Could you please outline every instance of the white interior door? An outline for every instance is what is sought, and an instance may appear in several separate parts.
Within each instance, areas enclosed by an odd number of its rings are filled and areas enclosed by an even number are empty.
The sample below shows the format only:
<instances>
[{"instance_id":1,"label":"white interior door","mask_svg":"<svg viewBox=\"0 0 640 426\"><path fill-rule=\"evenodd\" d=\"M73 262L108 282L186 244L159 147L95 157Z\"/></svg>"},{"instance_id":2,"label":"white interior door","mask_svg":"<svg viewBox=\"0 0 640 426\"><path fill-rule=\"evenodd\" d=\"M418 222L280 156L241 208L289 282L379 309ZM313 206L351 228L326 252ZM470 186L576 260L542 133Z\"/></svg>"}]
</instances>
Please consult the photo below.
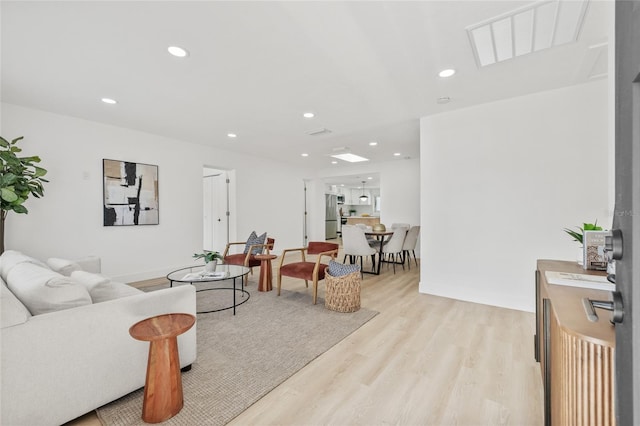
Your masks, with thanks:
<instances>
[{"instance_id":1,"label":"white interior door","mask_svg":"<svg viewBox=\"0 0 640 426\"><path fill-rule=\"evenodd\" d=\"M229 224L228 207L229 194L228 191L228 172L205 167L203 173L203 249L214 251L223 252L228 241Z\"/></svg>"}]
</instances>

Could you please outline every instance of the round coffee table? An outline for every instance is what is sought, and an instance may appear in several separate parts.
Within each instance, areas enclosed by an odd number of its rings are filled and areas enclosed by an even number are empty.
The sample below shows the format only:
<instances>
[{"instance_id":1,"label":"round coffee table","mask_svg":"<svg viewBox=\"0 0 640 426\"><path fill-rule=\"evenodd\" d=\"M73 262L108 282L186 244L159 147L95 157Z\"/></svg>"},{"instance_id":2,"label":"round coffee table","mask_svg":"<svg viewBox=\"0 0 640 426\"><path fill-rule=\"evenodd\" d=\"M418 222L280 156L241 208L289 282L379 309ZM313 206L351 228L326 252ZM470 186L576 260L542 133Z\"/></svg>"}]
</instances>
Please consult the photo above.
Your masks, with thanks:
<instances>
[{"instance_id":1,"label":"round coffee table","mask_svg":"<svg viewBox=\"0 0 640 426\"><path fill-rule=\"evenodd\" d=\"M138 322L129 328L129 333L134 339L150 342L147 371L144 393L142 419L148 423L158 423L169 419L179 412L183 406L183 396L177 340L177 336L186 332L194 325L196 319L193 315L181 313L171 313L148 318Z\"/></svg>"},{"instance_id":2,"label":"round coffee table","mask_svg":"<svg viewBox=\"0 0 640 426\"><path fill-rule=\"evenodd\" d=\"M242 285L243 277L251 271L248 267L228 264L218 264L215 271L211 274L207 274L203 265L178 269L168 274L167 278L170 282L171 288L175 282L194 284L229 280L233 280L233 287L222 287L197 289L196 292L216 290L229 290L233 291L233 305L218 309L200 311L196 312L199 314L223 311L224 310L233 309L233 314L236 315L236 307L247 302L250 297L250 293L244 289ZM236 297L237 292L241 292L243 300L238 303ZM240 288L236 288L237 279L240 278Z\"/></svg>"}]
</instances>

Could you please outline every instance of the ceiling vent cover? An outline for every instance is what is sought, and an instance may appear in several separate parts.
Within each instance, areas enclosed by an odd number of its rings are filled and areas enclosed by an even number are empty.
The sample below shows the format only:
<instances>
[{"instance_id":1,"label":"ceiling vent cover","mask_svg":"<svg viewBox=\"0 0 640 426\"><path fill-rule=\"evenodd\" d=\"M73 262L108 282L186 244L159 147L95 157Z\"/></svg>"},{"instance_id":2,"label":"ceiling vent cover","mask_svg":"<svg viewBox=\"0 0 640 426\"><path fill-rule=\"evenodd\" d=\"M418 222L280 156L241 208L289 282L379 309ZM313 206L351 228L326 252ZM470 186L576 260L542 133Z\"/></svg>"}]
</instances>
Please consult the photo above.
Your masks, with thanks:
<instances>
[{"instance_id":1,"label":"ceiling vent cover","mask_svg":"<svg viewBox=\"0 0 640 426\"><path fill-rule=\"evenodd\" d=\"M466 28L476 61L479 67L485 66L560 45L576 41L578 37L587 9L588 0L545 0L510 12Z\"/></svg>"}]
</instances>

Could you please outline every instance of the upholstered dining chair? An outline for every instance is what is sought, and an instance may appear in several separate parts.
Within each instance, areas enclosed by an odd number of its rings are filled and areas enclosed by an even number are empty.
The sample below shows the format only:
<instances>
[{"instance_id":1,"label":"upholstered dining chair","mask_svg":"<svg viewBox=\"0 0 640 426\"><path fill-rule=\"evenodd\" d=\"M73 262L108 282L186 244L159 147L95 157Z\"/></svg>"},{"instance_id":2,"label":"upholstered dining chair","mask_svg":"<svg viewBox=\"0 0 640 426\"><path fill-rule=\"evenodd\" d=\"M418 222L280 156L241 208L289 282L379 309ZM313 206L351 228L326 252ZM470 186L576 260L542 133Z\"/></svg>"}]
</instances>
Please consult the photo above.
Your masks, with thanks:
<instances>
[{"instance_id":1,"label":"upholstered dining chair","mask_svg":"<svg viewBox=\"0 0 640 426\"><path fill-rule=\"evenodd\" d=\"M309 242L308 247L304 248L285 249L282 253L279 266L277 286L277 295L280 296L281 288L282 276L286 276L305 280L307 288L309 279L313 282L313 304L317 303L317 293L318 281L324 280L325 274L325 270L329 265L322 263L322 259L327 256L328 260L336 258L339 249L339 245L335 243L323 242ZM299 252L301 256L301 260L285 264L286 255L294 252ZM310 255L317 258L313 261L306 257ZM291 254L288 259L291 259Z\"/></svg>"},{"instance_id":2,"label":"upholstered dining chair","mask_svg":"<svg viewBox=\"0 0 640 426\"><path fill-rule=\"evenodd\" d=\"M410 224L406 223L392 223L391 228L393 230L400 227L404 227L408 229L410 228Z\"/></svg>"},{"instance_id":3,"label":"upholstered dining chair","mask_svg":"<svg viewBox=\"0 0 640 426\"><path fill-rule=\"evenodd\" d=\"M396 271L396 264L398 263L402 264L404 270L404 262L400 262L404 259L402 257L404 240L408 230L406 227L397 227L393 232L392 236L388 241L383 244L382 251L383 255L387 258L387 262L393 264L394 275ZM398 259L396 261L396 254Z\"/></svg>"},{"instance_id":4,"label":"upholstered dining chair","mask_svg":"<svg viewBox=\"0 0 640 426\"><path fill-rule=\"evenodd\" d=\"M373 271L375 271L375 256L378 252L378 249L370 245L361 227L350 225L344 225L342 228L342 240L344 257L343 262L344 263L348 255L352 264L354 263L355 258L360 258L360 266L361 276L363 276L363 260L364 256L371 256L373 267Z\"/></svg>"},{"instance_id":5,"label":"upholstered dining chair","mask_svg":"<svg viewBox=\"0 0 640 426\"><path fill-rule=\"evenodd\" d=\"M420 226L416 225L411 227L407 233L403 245L403 262L408 259L408 266L410 270L410 265L411 253L413 253L414 260L417 268L417 260L415 254L415 249L417 242L418 237L420 230Z\"/></svg>"},{"instance_id":6,"label":"upholstered dining chair","mask_svg":"<svg viewBox=\"0 0 640 426\"><path fill-rule=\"evenodd\" d=\"M274 247L275 239L273 238L267 237L266 241L262 244L251 244L251 241L237 242L231 242L227 244L223 255L224 263L229 264L249 267L253 274L253 267L258 267L261 265L261 261L255 258L255 254L269 254ZM241 253L230 254L231 247L238 245L245 245L245 250ZM243 284L246 286L248 280L247 275L244 275Z\"/></svg>"}]
</instances>

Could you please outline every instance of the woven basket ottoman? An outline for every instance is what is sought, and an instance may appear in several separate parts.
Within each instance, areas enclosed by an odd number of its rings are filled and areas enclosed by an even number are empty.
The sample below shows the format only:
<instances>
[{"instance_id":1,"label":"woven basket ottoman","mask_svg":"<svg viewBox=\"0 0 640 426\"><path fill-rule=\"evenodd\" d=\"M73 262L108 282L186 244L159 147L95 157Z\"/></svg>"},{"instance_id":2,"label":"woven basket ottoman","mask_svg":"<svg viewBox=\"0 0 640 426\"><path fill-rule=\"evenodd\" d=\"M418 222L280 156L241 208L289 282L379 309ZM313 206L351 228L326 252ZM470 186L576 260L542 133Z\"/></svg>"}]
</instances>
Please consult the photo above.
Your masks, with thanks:
<instances>
[{"instance_id":1,"label":"woven basket ottoman","mask_svg":"<svg viewBox=\"0 0 640 426\"><path fill-rule=\"evenodd\" d=\"M327 268L325 272L325 307L330 310L347 313L359 311L360 307L361 275L359 271L350 273L346 275L337 277L331 276Z\"/></svg>"}]
</instances>

